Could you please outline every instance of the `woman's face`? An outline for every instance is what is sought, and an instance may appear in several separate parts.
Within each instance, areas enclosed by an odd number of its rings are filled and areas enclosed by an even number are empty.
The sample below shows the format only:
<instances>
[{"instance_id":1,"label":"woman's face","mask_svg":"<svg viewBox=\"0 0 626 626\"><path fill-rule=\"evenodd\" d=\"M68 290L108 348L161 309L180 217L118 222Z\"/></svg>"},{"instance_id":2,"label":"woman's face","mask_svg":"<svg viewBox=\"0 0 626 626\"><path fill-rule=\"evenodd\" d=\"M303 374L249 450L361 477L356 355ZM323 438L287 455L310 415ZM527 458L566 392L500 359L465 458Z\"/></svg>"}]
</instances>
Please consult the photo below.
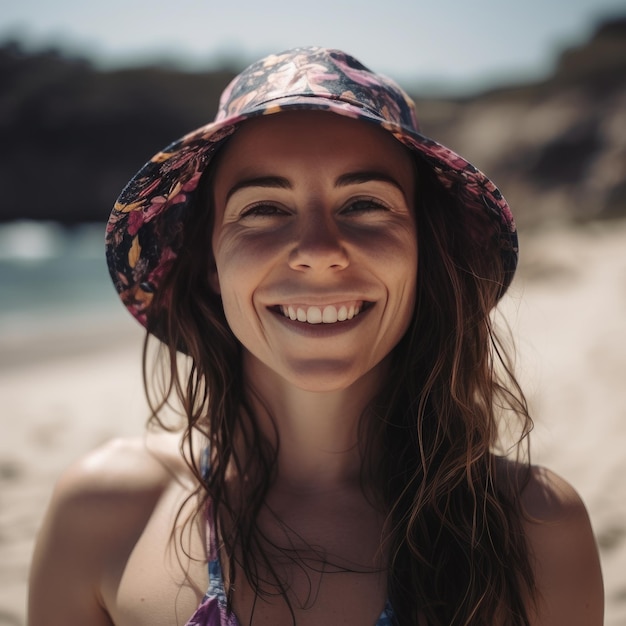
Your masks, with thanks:
<instances>
[{"instance_id":1,"label":"woman's face","mask_svg":"<svg viewBox=\"0 0 626 626\"><path fill-rule=\"evenodd\" d=\"M216 271L211 283L221 296L228 324L244 348L244 363L255 362L255 374L261 371L301 388L319 392L346 388L381 365L405 332L414 308L417 266L414 169L408 151L387 132L375 126L329 113L296 111L280 113L246 122L224 147L215 169L213 195L215 222L212 240Z\"/></svg>"}]
</instances>

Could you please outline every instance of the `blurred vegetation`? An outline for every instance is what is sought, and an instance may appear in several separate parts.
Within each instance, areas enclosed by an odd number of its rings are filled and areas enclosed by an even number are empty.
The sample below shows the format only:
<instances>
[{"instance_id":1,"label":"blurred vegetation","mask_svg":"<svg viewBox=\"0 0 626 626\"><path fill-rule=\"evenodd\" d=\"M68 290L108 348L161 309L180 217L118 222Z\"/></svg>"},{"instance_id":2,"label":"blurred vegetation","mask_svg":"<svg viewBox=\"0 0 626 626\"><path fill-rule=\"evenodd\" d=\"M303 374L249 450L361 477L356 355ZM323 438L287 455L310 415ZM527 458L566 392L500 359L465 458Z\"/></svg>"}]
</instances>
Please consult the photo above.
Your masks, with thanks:
<instances>
[{"instance_id":1,"label":"blurred vegetation","mask_svg":"<svg viewBox=\"0 0 626 626\"><path fill-rule=\"evenodd\" d=\"M179 136L213 119L220 92L241 67L209 72L190 73L159 66L100 72L83 59L69 58L54 50L27 54L16 40L0 46L0 181L3 191L0 201L0 221L19 219L51 219L66 223L106 220L113 202L129 178L152 155ZM513 205L521 222L533 223L548 217L575 219L626 216L626 16L600 23L592 38L582 46L563 52L553 77L533 84L511 85L463 98L416 98L424 132L453 147L495 178Z\"/></svg>"}]
</instances>

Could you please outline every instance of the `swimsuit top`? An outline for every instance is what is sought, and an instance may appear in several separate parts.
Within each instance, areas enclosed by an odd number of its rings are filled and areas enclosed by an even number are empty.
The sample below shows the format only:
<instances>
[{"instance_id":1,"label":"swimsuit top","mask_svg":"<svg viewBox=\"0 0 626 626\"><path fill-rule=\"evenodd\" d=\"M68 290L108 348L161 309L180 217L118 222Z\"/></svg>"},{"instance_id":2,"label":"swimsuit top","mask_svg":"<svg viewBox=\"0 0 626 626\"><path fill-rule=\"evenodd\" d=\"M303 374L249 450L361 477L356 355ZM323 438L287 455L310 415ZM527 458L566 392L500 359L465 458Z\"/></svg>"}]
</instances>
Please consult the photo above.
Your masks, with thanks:
<instances>
[{"instance_id":1,"label":"swimsuit top","mask_svg":"<svg viewBox=\"0 0 626 626\"><path fill-rule=\"evenodd\" d=\"M235 614L227 611L227 602L215 531L212 520L211 507L208 505L206 521L207 527L207 547L209 582L209 587L200 605L185 626L240 626ZM375 626L390 626L394 625L393 610L388 600ZM204 472L208 465L206 451L203 460Z\"/></svg>"},{"instance_id":2,"label":"swimsuit top","mask_svg":"<svg viewBox=\"0 0 626 626\"><path fill-rule=\"evenodd\" d=\"M200 605L185 626L240 626L235 614L227 612L227 603L224 584L220 562L211 521L211 515L207 514L208 554L209 587ZM393 626L393 610L388 600L375 626Z\"/></svg>"}]
</instances>

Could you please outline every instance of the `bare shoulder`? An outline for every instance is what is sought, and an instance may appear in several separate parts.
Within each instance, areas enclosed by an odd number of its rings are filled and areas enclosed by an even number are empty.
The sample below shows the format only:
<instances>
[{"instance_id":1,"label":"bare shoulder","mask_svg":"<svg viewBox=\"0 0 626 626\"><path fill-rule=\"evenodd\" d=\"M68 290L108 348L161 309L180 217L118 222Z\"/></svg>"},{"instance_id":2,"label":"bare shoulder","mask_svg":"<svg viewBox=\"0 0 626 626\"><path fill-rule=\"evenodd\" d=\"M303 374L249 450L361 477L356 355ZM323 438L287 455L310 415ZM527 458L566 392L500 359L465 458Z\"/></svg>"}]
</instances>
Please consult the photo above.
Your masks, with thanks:
<instances>
[{"instance_id":1,"label":"bare shoulder","mask_svg":"<svg viewBox=\"0 0 626 626\"><path fill-rule=\"evenodd\" d=\"M181 472L173 452L168 453L160 449L151 449L143 438L131 439L114 439L91 451L68 467L59 478L53 491L47 518L60 515L70 527L85 527L91 533L97 531L103 520L123 524L126 520L122 514L141 507L146 501L159 496L173 480L177 480Z\"/></svg>"},{"instance_id":2,"label":"bare shoulder","mask_svg":"<svg viewBox=\"0 0 626 626\"><path fill-rule=\"evenodd\" d=\"M61 476L56 486L55 497L64 499L87 496L92 493L100 497L106 495L123 497L129 493L135 495L139 492L163 489L173 480L183 480L185 475L184 462L177 446L178 436L163 433L143 438L120 438L111 440L85 455L69 467Z\"/></svg>"},{"instance_id":3,"label":"bare shoulder","mask_svg":"<svg viewBox=\"0 0 626 626\"><path fill-rule=\"evenodd\" d=\"M155 502L172 483L183 483L191 478L178 448L178 437L164 433L143 438L113 439L90 452L67 468L58 480L53 493L44 525L56 524L59 532L88 532L91 538L101 532L108 537L112 528L119 531L115 536L123 536L125 528L132 533L134 523L150 514Z\"/></svg>"},{"instance_id":4,"label":"bare shoulder","mask_svg":"<svg viewBox=\"0 0 626 626\"><path fill-rule=\"evenodd\" d=\"M532 467L528 481L522 493L522 504L526 517L524 524L532 561L534 563L538 595L537 611L533 622L534 626L555 626L560 623L572 626L601 626L603 620L604 594L598 552L587 509L578 493L568 482L550 470L539 467Z\"/></svg>"},{"instance_id":5,"label":"bare shoulder","mask_svg":"<svg viewBox=\"0 0 626 626\"><path fill-rule=\"evenodd\" d=\"M171 436L158 437L152 441L140 439L116 439L101 446L71 465L58 480L39 533L31 567L29 599L29 625L71 623L110 624L101 595L102 585L109 571L122 567L161 497L172 483L185 481L184 463Z\"/></svg>"},{"instance_id":6,"label":"bare shoulder","mask_svg":"<svg viewBox=\"0 0 626 626\"><path fill-rule=\"evenodd\" d=\"M532 466L530 470L528 483L523 492L523 505L528 516L538 522L548 523L561 521L565 518L586 516L586 509L582 500L579 495L571 484L554 472L544 467Z\"/></svg>"}]
</instances>

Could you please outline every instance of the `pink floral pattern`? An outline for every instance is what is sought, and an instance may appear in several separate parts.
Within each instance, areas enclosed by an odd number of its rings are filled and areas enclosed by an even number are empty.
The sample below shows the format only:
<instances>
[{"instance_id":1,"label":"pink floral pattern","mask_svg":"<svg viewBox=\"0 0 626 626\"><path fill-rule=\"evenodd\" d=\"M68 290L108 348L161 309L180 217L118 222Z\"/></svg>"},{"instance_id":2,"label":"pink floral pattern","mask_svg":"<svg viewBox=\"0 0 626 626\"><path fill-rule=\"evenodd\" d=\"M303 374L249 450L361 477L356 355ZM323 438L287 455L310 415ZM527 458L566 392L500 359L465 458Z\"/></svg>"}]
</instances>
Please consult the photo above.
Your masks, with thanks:
<instances>
[{"instance_id":1,"label":"pink floral pattern","mask_svg":"<svg viewBox=\"0 0 626 626\"><path fill-rule=\"evenodd\" d=\"M221 145L247 119L261 115L274 114L289 109L311 109L328 110L344 116L376 123L390 132L430 165L444 188L461 198L467 210L466 231L480 244L495 240L498 244L510 283L517 261L517 238L515 224L507 203L495 185L471 164L451 150L420 133L414 103L405 92L390 79L374 73L344 52L309 46L269 56L251 65L232 81L223 92L218 113L214 121L186 135L157 154L139 171L122 192L113 209L106 231L107 260L114 284L124 303L142 324L148 325L152 297L176 257L182 243L184 219L194 207L195 192L202 174Z\"/></svg>"}]
</instances>

